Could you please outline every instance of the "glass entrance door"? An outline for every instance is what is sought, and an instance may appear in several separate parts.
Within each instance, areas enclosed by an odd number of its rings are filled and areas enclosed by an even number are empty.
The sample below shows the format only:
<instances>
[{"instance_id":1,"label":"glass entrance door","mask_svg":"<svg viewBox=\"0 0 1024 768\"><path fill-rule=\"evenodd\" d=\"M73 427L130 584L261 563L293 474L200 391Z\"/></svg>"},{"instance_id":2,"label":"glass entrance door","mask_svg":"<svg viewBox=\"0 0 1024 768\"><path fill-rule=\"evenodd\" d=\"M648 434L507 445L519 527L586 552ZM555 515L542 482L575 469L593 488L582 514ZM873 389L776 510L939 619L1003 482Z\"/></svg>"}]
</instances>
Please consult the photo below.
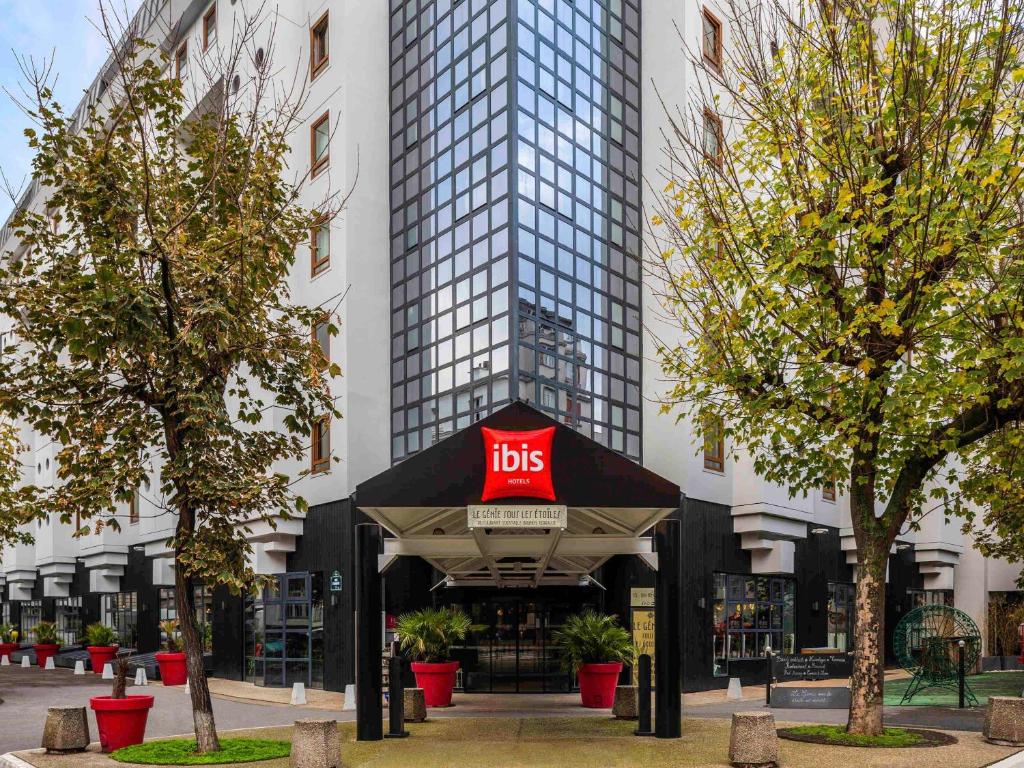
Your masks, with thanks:
<instances>
[{"instance_id":1,"label":"glass entrance door","mask_svg":"<svg viewBox=\"0 0 1024 768\"><path fill-rule=\"evenodd\" d=\"M248 602L246 613L246 659L247 679L255 684L273 687L289 687L295 682L302 682L308 687L320 688L323 684L323 620L322 575L318 573L289 573L278 576L258 597Z\"/></svg>"}]
</instances>

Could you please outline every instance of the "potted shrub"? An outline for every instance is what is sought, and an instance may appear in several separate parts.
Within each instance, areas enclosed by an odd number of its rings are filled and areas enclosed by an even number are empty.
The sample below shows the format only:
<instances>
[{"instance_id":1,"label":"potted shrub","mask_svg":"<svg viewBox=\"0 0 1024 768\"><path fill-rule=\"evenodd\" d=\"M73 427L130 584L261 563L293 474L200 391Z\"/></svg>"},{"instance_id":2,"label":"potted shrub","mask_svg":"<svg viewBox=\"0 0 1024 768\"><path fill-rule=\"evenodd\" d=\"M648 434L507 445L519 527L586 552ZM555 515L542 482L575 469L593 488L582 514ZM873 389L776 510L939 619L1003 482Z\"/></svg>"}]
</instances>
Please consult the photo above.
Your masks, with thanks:
<instances>
[{"instance_id":1,"label":"potted shrub","mask_svg":"<svg viewBox=\"0 0 1024 768\"><path fill-rule=\"evenodd\" d=\"M118 650L117 635L113 629L101 623L97 622L85 627L85 640L93 672L97 674L102 674L105 664L113 662Z\"/></svg>"},{"instance_id":2,"label":"potted shrub","mask_svg":"<svg viewBox=\"0 0 1024 768\"><path fill-rule=\"evenodd\" d=\"M38 667L44 668L47 660L56 654L60 648L56 624L49 621L40 621L32 631L36 639L36 643L33 647L35 651Z\"/></svg>"},{"instance_id":3,"label":"potted shrub","mask_svg":"<svg viewBox=\"0 0 1024 768\"><path fill-rule=\"evenodd\" d=\"M154 654L159 667L161 681L164 686L184 685L187 680L186 654L180 651L180 643L178 633L178 621L173 619L160 622L160 627L165 638L164 643L165 651Z\"/></svg>"},{"instance_id":4,"label":"potted shrub","mask_svg":"<svg viewBox=\"0 0 1024 768\"><path fill-rule=\"evenodd\" d=\"M626 629L619 625L617 617L588 611L569 617L563 626L553 633L553 643L561 650L561 663L566 670L577 673L583 707L594 708L612 708L614 701L615 689L624 663L632 663L635 653L635 648Z\"/></svg>"},{"instance_id":5,"label":"potted shrub","mask_svg":"<svg viewBox=\"0 0 1024 768\"><path fill-rule=\"evenodd\" d=\"M468 615L457 607L437 609L426 608L401 615L397 620L396 629L401 648L410 659L417 686L423 689L426 707L450 707L459 662L450 660L451 647L455 642L463 640L473 626Z\"/></svg>"},{"instance_id":6,"label":"potted shrub","mask_svg":"<svg viewBox=\"0 0 1024 768\"><path fill-rule=\"evenodd\" d=\"M114 664L115 676L111 696L96 696L90 698L90 707L95 713L102 751L107 754L123 747L143 743L148 715L155 698L151 695L126 695L126 680L129 668L129 653L125 652L116 657Z\"/></svg>"},{"instance_id":7,"label":"potted shrub","mask_svg":"<svg viewBox=\"0 0 1024 768\"><path fill-rule=\"evenodd\" d=\"M0 658L5 657L10 661L11 653L19 649L19 645L17 641L18 637L18 632L10 625L4 624L0 624Z\"/></svg>"}]
</instances>

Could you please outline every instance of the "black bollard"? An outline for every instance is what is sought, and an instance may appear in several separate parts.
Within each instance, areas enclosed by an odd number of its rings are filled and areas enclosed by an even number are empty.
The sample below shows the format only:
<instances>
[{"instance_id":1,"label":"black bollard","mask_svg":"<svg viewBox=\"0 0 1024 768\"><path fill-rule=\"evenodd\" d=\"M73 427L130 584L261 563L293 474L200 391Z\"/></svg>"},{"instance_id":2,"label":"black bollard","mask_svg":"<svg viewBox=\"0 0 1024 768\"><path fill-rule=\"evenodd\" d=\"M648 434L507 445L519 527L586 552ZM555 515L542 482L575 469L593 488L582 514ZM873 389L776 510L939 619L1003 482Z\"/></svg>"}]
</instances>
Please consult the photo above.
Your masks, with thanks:
<instances>
[{"instance_id":1,"label":"black bollard","mask_svg":"<svg viewBox=\"0 0 1024 768\"><path fill-rule=\"evenodd\" d=\"M765 654L766 662L766 685L765 706L770 708L771 704L772 682L773 678L772 655L772 651L770 647L768 647Z\"/></svg>"},{"instance_id":2,"label":"black bollard","mask_svg":"<svg viewBox=\"0 0 1024 768\"><path fill-rule=\"evenodd\" d=\"M641 654L638 659L637 671L638 675L638 698L637 702L638 712L638 727L635 731L635 736L654 736L651 725L651 657L647 654Z\"/></svg>"},{"instance_id":3,"label":"black bollard","mask_svg":"<svg viewBox=\"0 0 1024 768\"><path fill-rule=\"evenodd\" d=\"M961 639L958 643L958 690L959 708L965 708L965 641Z\"/></svg>"},{"instance_id":4,"label":"black bollard","mask_svg":"<svg viewBox=\"0 0 1024 768\"><path fill-rule=\"evenodd\" d=\"M385 738L403 738L409 736L409 732L404 729L404 683L403 678L404 666L402 656L394 655L389 660L389 732L385 734Z\"/></svg>"}]
</instances>

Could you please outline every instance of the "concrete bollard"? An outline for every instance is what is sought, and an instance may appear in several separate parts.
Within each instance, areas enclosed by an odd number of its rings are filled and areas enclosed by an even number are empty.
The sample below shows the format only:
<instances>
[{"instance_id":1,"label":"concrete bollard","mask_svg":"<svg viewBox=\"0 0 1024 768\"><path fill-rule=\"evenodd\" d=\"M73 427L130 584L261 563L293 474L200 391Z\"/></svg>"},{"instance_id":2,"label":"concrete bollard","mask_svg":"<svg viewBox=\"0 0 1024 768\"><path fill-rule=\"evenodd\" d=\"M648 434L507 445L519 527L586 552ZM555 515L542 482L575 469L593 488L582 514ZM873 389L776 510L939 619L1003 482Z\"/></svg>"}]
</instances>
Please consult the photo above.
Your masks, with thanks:
<instances>
[{"instance_id":1,"label":"concrete bollard","mask_svg":"<svg viewBox=\"0 0 1024 768\"><path fill-rule=\"evenodd\" d=\"M728 700L740 700L743 698L742 687L740 678L730 677L728 682L727 697Z\"/></svg>"},{"instance_id":2,"label":"concrete bollard","mask_svg":"<svg viewBox=\"0 0 1024 768\"><path fill-rule=\"evenodd\" d=\"M616 687L612 711L613 716L618 719L623 719L634 720L638 719L638 696L637 687L632 685L621 685Z\"/></svg>"},{"instance_id":3,"label":"concrete bollard","mask_svg":"<svg viewBox=\"0 0 1024 768\"><path fill-rule=\"evenodd\" d=\"M777 768L779 749L774 717L773 713L759 712L742 712L732 714L729 754L730 764L744 768Z\"/></svg>"},{"instance_id":4,"label":"concrete bollard","mask_svg":"<svg viewBox=\"0 0 1024 768\"><path fill-rule=\"evenodd\" d=\"M404 709L404 722L425 722L427 715L424 692L422 688L405 688L403 693Z\"/></svg>"},{"instance_id":5,"label":"concrete bollard","mask_svg":"<svg viewBox=\"0 0 1024 768\"><path fill-rule=\"evenodd\" d=\"M291 694L291 704L297 706L304 705L307 703L304 683L296 682L293 686Z\"/></svg>"},{"instance_id":6,"label":"concrete bollard","mask_svg":"<svg viewBox=\"0 0 1024 768\"><path fill-rule=\"evenodd\" d=\"M1024 746L1024 698L1004 696L994 696L989 698L984 721L983 736L987 741L1000 745L1018 747Z\"/></svg>"},{"instance_id":7,"label":"concrete bollard","mask_svg":"<svg viewBox=\"0 0 1024 768\"><path fill-rule=\"evenodd\" d=\"M290 760L290 768L342 768L336 720L328 720L308 719L310 720L295 720L292 735L292 746Z\"/></svg>"},{"instance_id":8,"label":"concrete bollard","mask_svg":"<svg viewBox=\"0 0 1024 768\"><path fill-rule=\"evenodd\" d=\"M29 668L31 665L29 657L26 653L22 657L20 666L23 668Z\"/></svg>"},{"instance_id":9,"label":"concrete bollard","mask_svg":"<svg viewBox=\"0 0 1024 768\"><path fill-rule=\"evenodd\" d=\"M83 660L80 659L75 662L74 675L85 675L86 673Z\"/></svg>"},{"instance_id":10,"label":"concrete bollard","mask_svg":"<svg viewBox=\"0 0 1024 768\"><path fill-rule=\"evenodd\" d=\"M106 680L110 680L114 679L114 674L112 664L108 662L104 665L101 679Z\"/></svg>"},{"instance_id":11,"label":"concrete bollard","mask_svg":"<svg viewBox=\"0 0 1024 768\"><path fill-rule=\"evenodd\" d=\"M136 672L134 683L137 686L147 686L148 684L147 675L144 667L139 667Z\"/></svg>"},{"instance_id":12,"label":"concrete bollard","mask_svg":"<svg viewBox=\"0 0 1024 768\"><path fill-rule=\"evenodd\" d=\"M55 670L55 664L53 656L47 658L45 663L44 670Z\"/></svg>"},{"instance_id":13,"label":"concrete bollard","mask_svg":"<svg viewBox=\"0 0 1024 768\"><path fill-rule=\"evenodd\" d=\"M344 697L344 701L342 709L344 711L356 711L356 693L354 684L347 684L345 688Z\"/></svg>"},{"instance_id":14,"label":"concrete bollard","mask_svg":"<svg viewBox=\"0 0 1024 768\"><path fill-rule=\"evenodd\" d=\"M45 749L48 754L64 754L84 752L90 741L88 722L85 707L49 707L43 731L41 747Z\"/></svg>"}]
</instances>

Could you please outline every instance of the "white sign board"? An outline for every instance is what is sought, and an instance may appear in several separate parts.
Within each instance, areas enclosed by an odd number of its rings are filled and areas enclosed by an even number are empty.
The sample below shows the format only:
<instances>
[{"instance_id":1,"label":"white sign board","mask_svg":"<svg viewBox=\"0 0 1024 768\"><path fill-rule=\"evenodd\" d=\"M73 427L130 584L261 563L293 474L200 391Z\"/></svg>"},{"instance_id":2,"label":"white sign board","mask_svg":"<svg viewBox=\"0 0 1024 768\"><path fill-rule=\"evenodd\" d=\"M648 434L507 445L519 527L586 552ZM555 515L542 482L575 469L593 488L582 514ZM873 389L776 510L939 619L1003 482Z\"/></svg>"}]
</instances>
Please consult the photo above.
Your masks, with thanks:
<instances>
[{"instance_id":1,"label":"white sign board","mask_svg":"<svg viewBox=\"0 0 1024 768\"><path fill-rule=\"evenodd\" d=\"M649 607L653 608L655 605L654 587L641 587L639 588L631 588L631 598L630 605L635 608Z\"/></svg>"},{"instance_id":2,"label":"white sign board","mask_svg":"<svg viewBox=\"0 0 1024 768\"><path fill-rule=\"evenodd\" d=\"M469 529L480 528L516 528L523 529L556 528L565 529L567 525L567 509L565 505L468 505L468 524Z\"/></svg>"}]
</instances>

